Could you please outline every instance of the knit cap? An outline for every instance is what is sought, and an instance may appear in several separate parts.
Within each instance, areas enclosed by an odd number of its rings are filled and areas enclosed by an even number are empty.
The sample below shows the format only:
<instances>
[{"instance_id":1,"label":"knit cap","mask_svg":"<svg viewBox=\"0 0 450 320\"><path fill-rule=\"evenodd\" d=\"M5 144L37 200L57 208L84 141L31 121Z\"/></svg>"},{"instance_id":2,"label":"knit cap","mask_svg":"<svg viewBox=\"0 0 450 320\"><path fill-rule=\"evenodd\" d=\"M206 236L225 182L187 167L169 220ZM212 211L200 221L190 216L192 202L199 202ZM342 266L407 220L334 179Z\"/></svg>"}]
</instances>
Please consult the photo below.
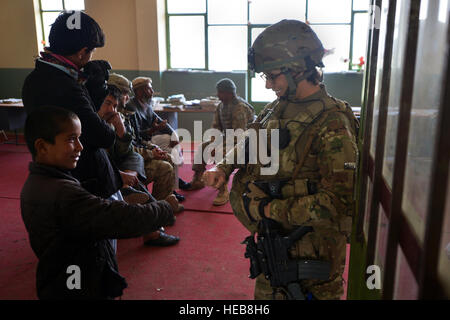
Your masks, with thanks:
<instances>
[{"instance_id":1,"label":"knit cap","mask_svg":"<svg viewBox=\"0 0 450 320\"><path fill-rule=\"evenodd\" d=\"M216 83L216 87L218 91L236 93L236 86L234 82L231 79L225 78Z\"/></svg>"}]
</instances>

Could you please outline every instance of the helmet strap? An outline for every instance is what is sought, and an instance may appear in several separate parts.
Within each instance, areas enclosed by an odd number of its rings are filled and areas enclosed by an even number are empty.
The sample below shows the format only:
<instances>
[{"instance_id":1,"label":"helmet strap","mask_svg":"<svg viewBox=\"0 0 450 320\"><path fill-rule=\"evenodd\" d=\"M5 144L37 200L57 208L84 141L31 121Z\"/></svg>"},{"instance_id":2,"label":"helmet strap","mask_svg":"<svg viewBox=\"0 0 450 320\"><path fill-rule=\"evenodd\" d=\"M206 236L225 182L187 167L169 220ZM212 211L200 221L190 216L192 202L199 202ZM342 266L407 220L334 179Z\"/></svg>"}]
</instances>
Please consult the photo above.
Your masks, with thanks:
<instances>
[{"instance_id":1,"label":"helmet strap","mask_svg":"<svg viewBox=\"0 0 450 320\"><path fill-rule=\"evenodd\" d=\"M288 82L288 90L287 90L285 95L280 98L286 100L290 100L292 101L296 99L297 87L300 82L306 79L312 75L315 69L304 71L302 75L293 77L291 70L287 69L282 69L282 72L285 76Z\"/></svg>"}]
</instances>

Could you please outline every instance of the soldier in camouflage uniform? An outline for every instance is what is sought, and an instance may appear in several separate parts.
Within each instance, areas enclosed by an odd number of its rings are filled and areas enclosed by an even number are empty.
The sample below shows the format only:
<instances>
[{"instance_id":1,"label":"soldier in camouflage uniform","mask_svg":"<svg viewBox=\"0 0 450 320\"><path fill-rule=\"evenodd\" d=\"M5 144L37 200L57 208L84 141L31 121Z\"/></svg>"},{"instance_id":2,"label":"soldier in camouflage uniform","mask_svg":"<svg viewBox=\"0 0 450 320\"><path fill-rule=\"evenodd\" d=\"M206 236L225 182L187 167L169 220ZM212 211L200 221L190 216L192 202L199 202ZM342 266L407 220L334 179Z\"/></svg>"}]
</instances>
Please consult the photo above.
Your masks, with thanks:
<instances>
[{"instance_id":1,"label":"soldier in camouflage uniform","mask_svg":"<svg viewBox=\"0 0 450 320\"><path fill-rule=\"evenodd\" d=\"M217 108L214 117L212 128L219 130L225 136L226 129L239 129L246 130L248 124L254 121L255 115L254 108L247 102L236 94L236 84L230 79L226 78L221 80L216 84L217 94L221 102ZM214 140L203 142L196 152L194 158L194 163L192 167L194 174L190 190L195 190L203 188L204 184L201 178L206 169L205 159L203 159L203 152ZM219 188L219 192L212 204L218 206L228 203L229 198L229 193L226 184ZM223 139L223 156L227 153L225 139ZM217 162L222 159L216 159Z\"/></svg>"},{"instance_id":2,"label":"soldier in camouflage uniform","mask_svg":"<svg viewBox=\"0 0 450 320\"><path fill-rule=\"evenodd\" d=\"M317 67L323 67L322 61L324 49L319 39L307 24L294 20L284 20L267 28L255 41L249 53L249 66L252 71L263 72L266 79L266 88L274 90L279 98L266 106L254 122L264 129L280 129L279 158L279 171L273 176L261 176L261 164L234 165L225 161L205 172L203 179L207 185L220 186L235 168L240 168L233 180L230 200L234 213L241 223L253 234L262 232L259 228L261 219L268 218L277 221L286 234L300 226L309 226L313 229L291 246L288 252L290 259L306 259L324 262L330 267L325 280L298 277L297 281L306 297L313 299L339 299L343 292L343 275L346 253L346 243L350 236L353 210L353 194L354 172L357 157L356 134L359 125L348 104L328 95ZM261 273L256 279L255 299L287 299L286 288L274 288ZM261 201L268 196L254 185L251 181L262 180L284 180L285 182L281 190L281 196L261 205ZM243 199L243 194L251 200L246 208Z\"/></svg>"}]
</instances>

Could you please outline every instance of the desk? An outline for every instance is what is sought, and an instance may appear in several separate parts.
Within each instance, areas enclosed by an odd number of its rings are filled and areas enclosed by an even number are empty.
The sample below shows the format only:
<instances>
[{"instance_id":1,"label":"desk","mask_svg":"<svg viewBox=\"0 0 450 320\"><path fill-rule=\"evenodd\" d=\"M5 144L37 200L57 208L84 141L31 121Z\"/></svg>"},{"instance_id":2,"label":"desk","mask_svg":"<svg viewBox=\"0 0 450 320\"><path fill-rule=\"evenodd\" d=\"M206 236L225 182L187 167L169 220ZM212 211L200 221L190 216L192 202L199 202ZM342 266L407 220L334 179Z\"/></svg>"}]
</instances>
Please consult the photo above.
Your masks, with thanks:
<instances>
[{"instance_id":1,"label":"desk","mask_svg":"<svg viewBox=\"0 0 450 320\"><path fill-rule=\"evenodd\" d=\"M18 140L17 129L21 129L24 127L26 118L26 113L24 108L23 103L15 103L13 104L0 104L0 130L13 130L15 133L16 145L18 145Z\"/></svg>"}]
</instances>

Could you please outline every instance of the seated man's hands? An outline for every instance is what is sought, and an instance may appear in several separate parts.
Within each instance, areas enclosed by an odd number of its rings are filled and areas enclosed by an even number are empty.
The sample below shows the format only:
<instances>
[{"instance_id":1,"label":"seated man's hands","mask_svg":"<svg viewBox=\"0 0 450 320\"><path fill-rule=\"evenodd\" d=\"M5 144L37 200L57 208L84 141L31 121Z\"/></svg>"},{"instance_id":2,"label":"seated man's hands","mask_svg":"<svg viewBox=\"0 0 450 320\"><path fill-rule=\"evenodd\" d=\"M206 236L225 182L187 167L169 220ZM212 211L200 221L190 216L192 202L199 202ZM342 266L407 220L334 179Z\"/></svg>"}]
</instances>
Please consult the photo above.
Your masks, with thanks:
<instances>
[{"instance_id":1,"label":"seated man's hands","mask_svg":"<svg viewBox=\"0 0 450 320\"><path fill-rule=\"evenodd\" d=\"M167 120L163 120L163 121L157 124L156 122L154 125L154 127L156 130L157 131L161 130L167 127Z\"/></svg>"},{"instance_id":2,"label":"seated man's hands","mask_svg":"<svg viewBox=\"0 0 450 320\"><path fill-rule=\"evenodd\" d=\"M137 173L133 171L128 171L126 172L120 171L120 174L122 178L123 182L123 187L128 187L137 185L139 181L137 175Z\"/></svg>"},{"instance_id":3,"label":"seated man's hands","mask_svg":"<svg viewBox=\"0 0 450 320\"><path fill-rule=\"evenodd\" d=\"M165 128L167 124L167 120L163 120L162 122L158 124L159 123L154 122L151 128L147 129L145 132L147 133L145 134L152 135L154 133L159 131Z\"/></svg>"},{"instance_id":4,"label":"seated man's hands","mask_svg":"<svg viewBox=\"0 0 450 320\"><path fill-rule=\"evenodd\" d=\"M158 160L167 160L168 157L167 152L165 152L161 149L159 147L155 147L152 151L153 159Z\"/></svg>"},{"instance_id":5,"label":"seated man's hands","mask_svg":"<svg viewBox=\"0 0 450 320\"><path fill-rule=\"evenodd\" d=\"M106 121L108 120L105 118L109 117L115 113L116 113L115 107L114 104L112 104L110 100L105 99L97 113L100 118Z\"/></svg>"},{"instance_id":6,"label":"seated man's hands","mask_svg":"<svg viewBox=\"0 0 450 320\"><path fill-rule=\"evenodd\" d=\"M106 121L114 126L117 136L119 136L121 139L125 133L126 130L123 122L118 112L114 112L114 114L107 114L111 116Z\"/></svg>"},{"instance_id":7,"label":"seated man's hands","mask_svg":"<svg viewBox=\"0 0 450 320\"><path fill-rule=\"evenodd\" d=\"M206 171L205 171L202 178L205 183L207 186L211 186L218 189L219 188L226 182L226 175L224 171L216 167L214 167L210 169Z\"/></svg>"},{"instance_id":8,"label":"seated man's hands","mask_svg":"<svg viewBox=\"0 0 450 320\"><path fill-rule=\"evenodd\" d=\"M174 140L170 140L172 141L169 143L169 148L172 148L179 144L179 141Z\"/></svg>"}]
</instances>

